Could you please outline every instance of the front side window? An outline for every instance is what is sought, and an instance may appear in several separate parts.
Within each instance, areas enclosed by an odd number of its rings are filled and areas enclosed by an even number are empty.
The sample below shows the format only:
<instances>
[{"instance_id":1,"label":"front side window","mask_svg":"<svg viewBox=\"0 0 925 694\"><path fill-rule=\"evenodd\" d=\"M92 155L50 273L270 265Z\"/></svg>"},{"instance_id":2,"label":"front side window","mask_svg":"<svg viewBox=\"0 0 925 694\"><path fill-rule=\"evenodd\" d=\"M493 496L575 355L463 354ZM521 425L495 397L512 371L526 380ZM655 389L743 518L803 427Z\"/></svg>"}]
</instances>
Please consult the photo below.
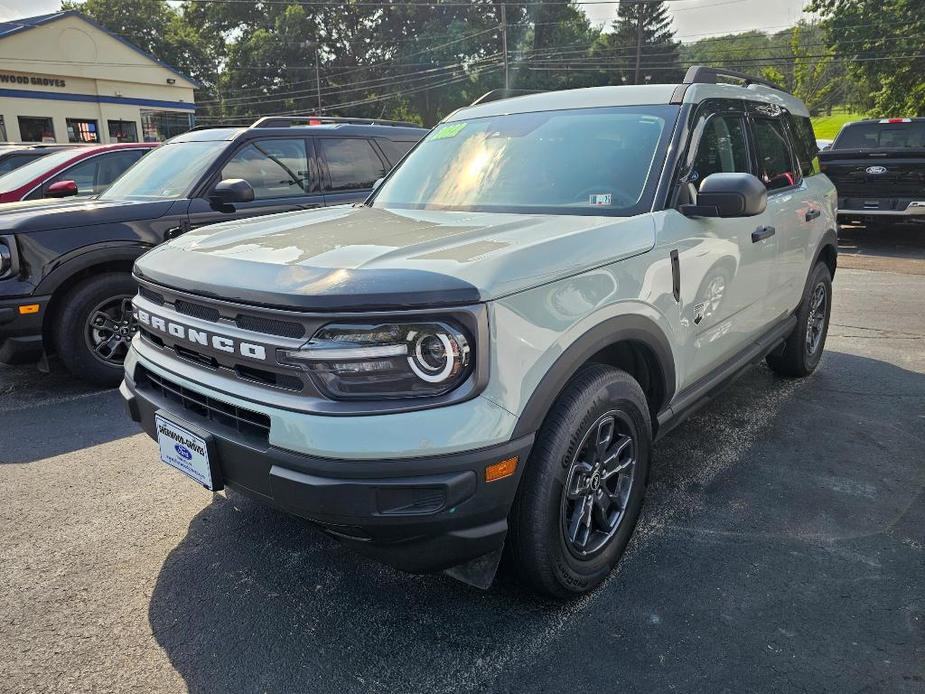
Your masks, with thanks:
<instances>
[{"instance_id":1,"label":"front side window","mask_svg":"<svg viewBox=\"0 0 925 694\"><path fill-rule=\"evenodd\" d=\"M246 145L240 150L226 163L221 172L220 179L243 179L253 187L256 199L280 198L305 195L310 185L310 178L305 140L301 138L292 139L273 139L254 141Z\"/></svg>"},{"instance_id":2,"label":"front side window","mask_svg":"<svg viewBox=\"0 0 925 694\"><path fill-rule=\"evenodd\" d=\"M800 178L795 166L784 130L782 121L765 118L757 118L754 122L755 146L758 165L758 176L765 184L769 191L790 187L799 182Z\"/></svg>"},{"instance_id":3,"label":"front side window","mask_svg":"<svg viewBox=\"0 0 925 694\"><path fill-rule=\"evenodd\" d=\"M46 182L42 188L47 189L51 185L60 181L71 180L76 183L78 191L78 195L86 195L95 194L99 192L97 185L101 156L92 157L73 166L57 174Z\"/></svg>"},{"instance_id":4,"label":"front side window","mask_svg":"<svg viewBox=\"0 0 925 694\"><path fill-rule=\"evenodd\" d=\"M371 189L377 179L385 176L386 170L369 141L357 138L319 138L318 143L320 151L326 162L331 180L330 187L331 191L341 191Z\"/></svg>"},{"instance_id":5,"label":"front side window","mask_svg":"<svg viewBox=\"0 0 925 694\"><path fill-rule=\"evenodd\" d=\"M121 176L101 195L101 199L174 199L189 195L208 169L228 146L228 141L193 141L168 144L158 147L145 156Z\"/></svg>"},{"instance_id":6,"label":"front side window","mask_svg":"<svg viewBox=\"0 0 925 694\"><path fill-rule=\"evenodd\" d=\"M20 116L18 118L20 133L20 139L24 142L56 142L52 119L49 117L30 117Z\"/></svg>"},{"instance_id":7,"label":"front side window","mask_svg":"<svg viewBox=\"0 0 925 694\"><path fill-rule=\"evenodd\" d=\"M651 201L654 186L653 163L663 161L668 137L679 110L674 105L594 108L502 115L450 122L436 127L408 157L377 192L372 204L388 208L428 209L622 216L640 213Z\"/></svg>"},{"instance_id":8,"label":"front side window","mask_svg":"<svg viewBox=\"0 0 925 694\"><path fill-rule=\"evenodd\" d=\"M688 178L689 182L698 188L705 178L714 173L749 173L750 167L744 120L741 116L715 115L706 122Z\"/></svg>"},{"instance_id":9,"label":"front side window","mask_svg":"<svg viewBox=\"0 0 925 694\"><path fill-rule=\"evenodd\" d=\"M88 120L72 119L68 118L66 122L68 141L72 143L100 143L98 128L96 120Z\"/></svg>"}]
</instances>

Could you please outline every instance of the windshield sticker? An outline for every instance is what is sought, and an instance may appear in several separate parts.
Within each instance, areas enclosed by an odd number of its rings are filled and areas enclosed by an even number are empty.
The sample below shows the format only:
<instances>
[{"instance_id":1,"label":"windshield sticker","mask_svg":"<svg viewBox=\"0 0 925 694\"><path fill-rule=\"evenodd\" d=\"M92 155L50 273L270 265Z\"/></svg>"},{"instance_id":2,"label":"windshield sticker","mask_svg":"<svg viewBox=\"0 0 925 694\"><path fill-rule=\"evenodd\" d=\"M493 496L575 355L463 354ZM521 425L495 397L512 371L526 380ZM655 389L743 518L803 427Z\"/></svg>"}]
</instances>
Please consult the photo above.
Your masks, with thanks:
<instances>
[{"instance_id":1,"label":"windshield sticker","mask_svg":"<svg viewBox=\"0 0 925 694\"><path fill-rule=\"evenodd\" d=\"M454 137L466 127L467 123L463 122L456 122L458 123L447 124L438 129L430 139L435 140L450 138Z\"/></svg>"},{"instance_id":2,"label":"windshield sticker","mask_svg":"<svg viewBox=\"0 0 925 694\"><path fill-rule=\"evenodd\" d=\"M591 194L589 197L589 204L592 206L612 206L612 193L601 193L599 194Z\"/></svg>"}]
</instances>

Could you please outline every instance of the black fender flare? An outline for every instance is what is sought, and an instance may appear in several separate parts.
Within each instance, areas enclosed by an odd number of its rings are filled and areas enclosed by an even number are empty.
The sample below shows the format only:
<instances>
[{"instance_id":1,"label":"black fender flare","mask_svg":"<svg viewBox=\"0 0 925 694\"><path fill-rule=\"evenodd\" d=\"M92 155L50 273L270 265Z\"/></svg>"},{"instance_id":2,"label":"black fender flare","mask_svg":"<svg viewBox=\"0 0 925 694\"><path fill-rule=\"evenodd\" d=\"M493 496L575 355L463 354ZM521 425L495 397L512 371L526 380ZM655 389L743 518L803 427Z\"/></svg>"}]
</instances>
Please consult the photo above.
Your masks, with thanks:
<instances>
[{"instance_id":1,"label":"black fender flare","mask_svg":"<svg viewBox=\"0 0 925 694\"><path fill-rule=\"evenodd\" d=\"M537 432L556 399L581 366L593 356L610 345L622 342L633 342L641 344L650 350L655 357L660 374L663 397L656 409L662 409L672 400L675 390L675 363L670 343L661 328L651 319L638 315L624 315L610 318L596 325L573 342L557 359L530 396L518 419L511 438L515 439Z\"/></svg>"},{"instance_id":2,"label":"black fender flare","mask_svg":"<svg viewBox=\"0 0 925 694\"><path fill-rule=\"evenodd\" d=\"M58 259L56 267L44 276L35 290L35 294L51 295L62 285L77 274L94 266L116 262L128 261L133 262L139 257L153 247L133 242L109 242L86 248Z\"/></svg>"},{"instance_id":3,"label":"black fender flare","mask_svg":"<svg viewBox=\"0 0 925 694\"><path fill-rule=\"evenodd\" d=\"M812 263L810 267L810 271L814 268L823 253L827 247L831 247L837 264L838 246L838 241L836 229L829 227L824 233L817 246ZM834 267L833 269L833 277L834 275Z\"/></svg>"}]
</instances>

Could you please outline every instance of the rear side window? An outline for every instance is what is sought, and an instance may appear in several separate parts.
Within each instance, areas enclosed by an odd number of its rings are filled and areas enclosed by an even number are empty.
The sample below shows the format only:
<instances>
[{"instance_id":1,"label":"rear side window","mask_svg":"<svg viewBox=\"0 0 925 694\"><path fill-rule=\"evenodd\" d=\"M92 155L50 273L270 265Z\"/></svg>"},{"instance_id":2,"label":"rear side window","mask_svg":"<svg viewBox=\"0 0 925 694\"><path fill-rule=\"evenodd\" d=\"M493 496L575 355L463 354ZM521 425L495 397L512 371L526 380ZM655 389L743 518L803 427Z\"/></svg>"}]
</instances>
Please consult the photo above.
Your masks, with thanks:
<instances>
[{"instance_id":1,"label":"rear side window","mask_svg":"<svg viewBox=\"0 0 925 694\"><path fill-rule=\"evenodd\" d=\"M808 117L791 116L791 127L794 137L794 146L803 176L811 176L820 173L820 166L817 158L818 148L815 135L811 121Z\"/></svg>"},{"instance_id":2,"label":"rear side window","mask_svg":"<svg viewBox=\"0 0 925 694\"><path fill-rule=\"evenodd\" d=\"M758 176L765 184L769 191L790 187L799 182L800 178L793 161L782 121L763 118L759 118L754 121L755 146L758 166Z\"/></svg>"},{"instance_id":3,"label":"rear side window","mask_svg":"<svg viewBox=\"0 0 925 694\"><path fill-rule=\"evenodd\" d=\"M368 140L356 138L318 138L318 144L322 155L326 161L331 181L331 190L340 191L372 188L376 180L384 176L387 171Z\"/></svg>"},{"instance_id":4,"label":"rear side window","mask_svg":"<svg viewBox=\"0 0 925 694\"><path fill-rule=\"evenodd\" d=\"M395 166L416 143L416 141L399 141L387 139L378 139L377 141L389 161L391 166Z\"/></svg>"},{"instance_id":5,"label":"rear side window","mask_svg":"<svg viewBox=\"0 0 925 694\"><path fill-rule=\"evenodd\" d=\"M221 172L221 179L243 179L252 186L257 200L305 195L310 183L310 178L305 140L301 138L292 139L274 139L253 141L242 148L226 163Z\"/></svg>"},{"instance_id":6,"label":"rear side window","mask_svg":"<svg viewBox=\"0 0 925 694\"><path fill-rule=\"evenodd\" d=\"M841 132L833 145L833 149L925 149L925 120L903 123L863 123L846 126Z\"/></svg>"}]
</instances>

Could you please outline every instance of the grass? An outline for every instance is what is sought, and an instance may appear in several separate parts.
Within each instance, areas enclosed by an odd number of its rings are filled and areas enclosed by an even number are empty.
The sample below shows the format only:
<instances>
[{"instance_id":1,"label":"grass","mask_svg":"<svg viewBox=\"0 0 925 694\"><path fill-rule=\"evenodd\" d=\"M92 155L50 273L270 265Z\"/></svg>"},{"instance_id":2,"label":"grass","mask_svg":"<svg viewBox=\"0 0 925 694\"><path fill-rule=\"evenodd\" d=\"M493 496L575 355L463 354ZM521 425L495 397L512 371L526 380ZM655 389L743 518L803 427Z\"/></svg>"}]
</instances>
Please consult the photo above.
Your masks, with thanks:
<instances>
[{"instance_id":1,"label":"grass","mask_svg":"<svg viewBox=\"0 0 925 694\"><path fill-rule=\"evenodd\" d=\"M844 110L833 110L832 116L820 116L812 119L813 127L817 138L822 139L834 139L841 128L845 123L865 118L862 114L849 112Z\"/></svg>"}]
</instances>

